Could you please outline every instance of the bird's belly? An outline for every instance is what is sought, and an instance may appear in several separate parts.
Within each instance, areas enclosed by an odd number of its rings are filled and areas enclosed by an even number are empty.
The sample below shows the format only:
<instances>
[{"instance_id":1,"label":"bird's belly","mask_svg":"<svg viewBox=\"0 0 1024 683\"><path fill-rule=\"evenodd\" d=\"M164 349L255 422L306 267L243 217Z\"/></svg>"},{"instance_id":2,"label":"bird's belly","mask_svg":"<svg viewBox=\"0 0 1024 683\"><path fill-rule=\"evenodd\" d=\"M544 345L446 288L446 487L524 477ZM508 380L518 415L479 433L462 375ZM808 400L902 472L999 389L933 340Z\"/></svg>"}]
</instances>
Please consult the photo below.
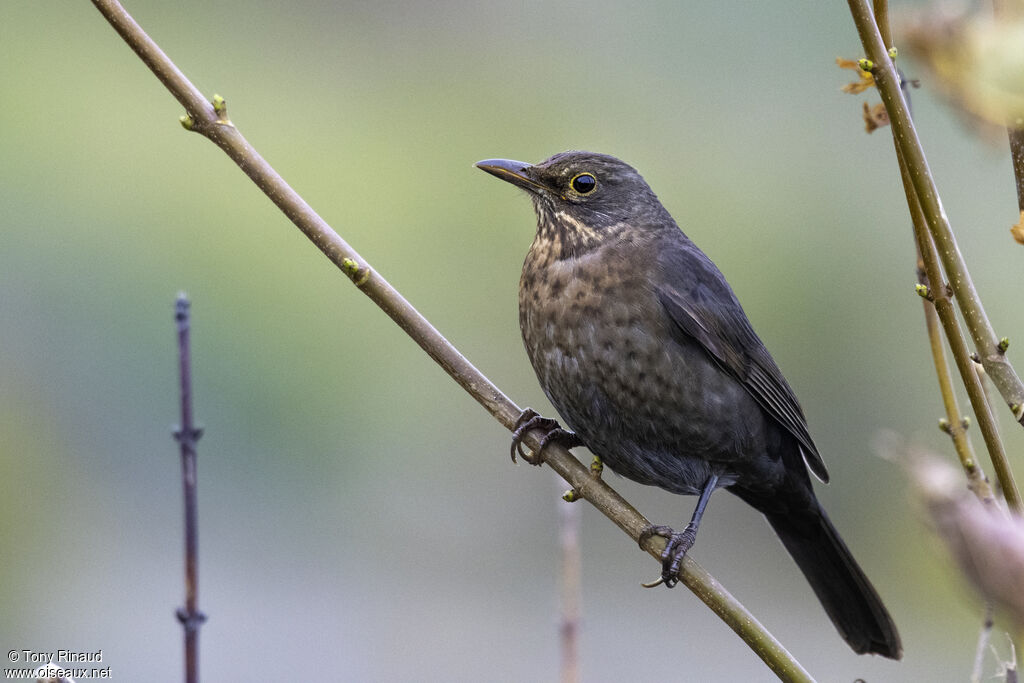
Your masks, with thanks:
<instances>
[{"instance_id":1,"label":"bird's belly","mask_svg":"<svg viewBox=\"0 0 1024 683\"><path fill-rule=\"evenodd\" d=\"M764 418L759 408L741 385L721 371L695 342L689 344L670 333L655 296L627 301L605 297L601 305L579 310L570 305L574 295L570 286L562 298L549 298L536 310L522 311L524 342L544 391L569 427L578 433L591 450L617 472L642 483L660 486L678 493L697 493L712 472L721 475L725 486L763 443Z\"/></svg>"}]
</instances>

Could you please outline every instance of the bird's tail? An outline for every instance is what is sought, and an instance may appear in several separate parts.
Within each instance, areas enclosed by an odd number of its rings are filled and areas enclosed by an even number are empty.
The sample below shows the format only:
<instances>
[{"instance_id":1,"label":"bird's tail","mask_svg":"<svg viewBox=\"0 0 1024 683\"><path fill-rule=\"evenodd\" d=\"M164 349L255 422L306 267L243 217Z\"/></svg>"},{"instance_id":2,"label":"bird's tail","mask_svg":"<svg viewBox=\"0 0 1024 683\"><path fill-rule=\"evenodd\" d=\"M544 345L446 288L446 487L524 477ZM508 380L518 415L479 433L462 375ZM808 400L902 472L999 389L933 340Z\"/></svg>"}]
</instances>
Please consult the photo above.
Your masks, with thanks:
<instances>
[{"instance_id":1,"label":"bird's tail","mask_svg":"<svg viewBox=\"0 0 1024 683\"><path fill-rule=\"evenodd\" d=\"M837 630L856 653L873 653L898 660L902 654L901 642L895 626L880 598L821 507L815 504L812 508L801 513L766 514L767 519L805 576Z\"/></svg>"}]
</instances>

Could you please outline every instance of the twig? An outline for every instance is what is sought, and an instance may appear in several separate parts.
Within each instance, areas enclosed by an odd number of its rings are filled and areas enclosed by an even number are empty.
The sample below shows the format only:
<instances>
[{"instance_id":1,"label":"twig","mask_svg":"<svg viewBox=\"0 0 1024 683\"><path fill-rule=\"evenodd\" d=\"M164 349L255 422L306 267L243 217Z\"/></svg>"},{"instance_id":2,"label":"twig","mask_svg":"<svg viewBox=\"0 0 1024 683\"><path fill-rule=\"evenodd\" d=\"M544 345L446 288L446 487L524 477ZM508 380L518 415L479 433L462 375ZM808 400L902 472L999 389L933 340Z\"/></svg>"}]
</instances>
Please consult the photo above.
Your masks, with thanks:
<instances>
[{"instance_id":1,"label":"twig","mask_svg":"<svg viewBox=\"0 0 1024 683\"><path fill-rule=\"evenodd\" d=\"M440 366L507 429L513 429L522 410L481 373L381 276L374 271L273 169L242 136L228 118L224 100L216 95L211 105L115 0L93 0L93 4L186 110L182 125L203 135L220 147L311 241L416 342ZM687 557L681 571L681 580L748 644L783 681L809 681L813 680L785 648L726 590L698 564ZM566 449L554 443L544 450L545 462L585 498L635 540L649 522L604 482L591 477L588 470ZM644 549L659 561L665 540L655 536ZM523 441L536 451L543 433L532 429Z\"/></svg>"},{"instance_id":2,"label":"twig","mask_svg":"<svg viewBox=\"0 0 1024 683\"><path fill-rule=\"evenodd\" d=\"M581 569L581 553L579 541L580 515L580 506L559 500L557 504L559 510L560 530L559 529L561 557L560 606L561 683L578 683L581 679L579 649L582 586ZM555 483L561 489L565 484L558 476Z\"/></svg>"},{"instance_id":3,"label":"twig","mask_svg":"<svg viewBox=\"0 0 1024 683\"><path fill-rule=\"evenodd\" d=\"M952 379L939 328L940 322L935 306L931 302L924 301L924 313L930 346L946 414L946 428L968 481L968 488L983 502L992 503L995 499L990 485L973 452L952 383ZM966 350L966 345L961 335L956 345L962 352ZM960 333L959 327L956 327L956 335Z\"/></svg>"},{"instance_id":4,"label":"twig","mask_svg":"<svg viewBox=\"0 0 1024 683\"><path fill-rule=\"evenodd\" d=\"M1017 670L1017 662L1016 647L1014 641L1008 637L1009 657L1007 660L1001 662L1001 670L995 675L1002 676L1004 683L1018 683L1019 678ZM992 651L995 652L995 647ZM998 659L998 653L996 655Z\"/></svg>"},{"instance_id":5,"label":"twig","mask_svg":"<svg viewBox=\"0 0 1024 683\"><path fill-rule=\"evenodd\" d=\"M1008 131L1009 144L1011 156L1011 161L1014 172L1016 184L1016 191L1019 211L1024 215L1024 128L1009 126Z\"/></svg>"},{"instance_id":6,"label":"twig","mask_svg":"<svg viewBox=\"0 0 1024 683\"><path fill-rule=\"evenodd\" d=\"M988 318L963 259L942 206L919 139L900 92L900 80L879 32L868 0L847 0L868 60L867 68L873 75L888 114L894 137L910 171L910 177L937 250L980 360L1016 419L1024 425L1024 385L1005 356L1006 347L997 336Z\"/></svg>"},{"instance_id":7,"label":"twig","mask_svg":"<svg viewBox=\"0 0 1024 683\"><path fill-rule=\"evenodd\" d=\"M1007 459L1004 447L991 409L955 315L952 303L945 292L945 288L940 278L930 290L935 310L942 324L960 374L992 462L994 470L1008 504L1013 509L1021 511L1021 497ZM916 234L925 270L931 282L935 283L941 275L935 246L927 234L917 229ZM982 476L975 461L966 451L957 450L972 487L981 486ZM954 413L948 418L951 431L963 419Z\"/></svg>"},{"instance_id":8,"label":"twig","mask_svg":"<svg viewBox=\"0 0 1024 683\"><path fill-rule=\"evenodd\" d=\"M930 347L946 415L945 425L968 481L968 486L983 502L990 503L994 501L993 493L983 470L978 464L968 437L965 421L959 407L939 328L940 322L948 338L965 385L977 379L976 365L971 359L944 282L933 242L927 228L926 221L912 183L905 159L893 139L906 199L911 217L918 263L918 278ZM904 82L900 83L909 112L910 98ZM886 0L875 0L876 11L879 5L887 6ZM986 401L986 412L990 413L990 404ZM880 23L879 28L884 32L886 26ZM985 394L975 391L974 395Z\"/></svg>"},{"instance_id":9,"label":"twig","mask_svg":"<svg viewBox=\"0 0 1024 683\"><path fill-rule=\"evenodd\" d=\"M973 384L967 374L980 384L976 365L971 360L944 283L933 240L928 231L926 220L912 182L910 172L895 135L894 143L903 186L912 221L917 253L919 286L924 288L923 304L927 333L945 410L947 430L966 476L969 489L986 505L994 504L995 498L986 476L975 458L960 411L939 328L940 317L965 383ZM981 683L984 657L993 627L993 611L991 603L986 603L970 683ZM888 0L873 0L876 23L887 51L893 47L888 19ZM908 115L912 119L911 98L904 79L900 75L900 88ZM971 396L982 394L985 398L985 414L995 423L987 393L975 390ZM937 310L942 307L941 317Z\"/></svg>"},{"instance_id":10,"label":"twig","mask_svg":"<svg viewBox=\"0 0 1024 683\"><path fill-rule=\"evenodd\" d=\"M185 683L198 683L198 631L206 617L198 608L198 561L197 484L196 445L203 432L194 425L193 417L190 354L190 302L182 292L176 300L175 316L178 340L181 408L181 423L174 433L174 437L180 444L184 498L185 556L185 605L177 610L176 615L183 626L185 651Z\"/></svg>"},{"instance_id":11,"label":"twig","mask_svg":"<svg viewBox=\"0 0 1024 683\"><path fill-rule=\"evenodd\" d=\"M888 0L873 0L873 11L877 25L884 45L887 49L893 46L890 24L888 20Z\"/></svg>"},{"instance_id":12,"label":"twig","mask_svg":"<svg viewBox=\"0 0 1024 683\"><path fill-rule=\"evenodd\" d=\"M1016 192L1021 219L1021 223L1024 224L1024 121L1018 120L1007 122L1007 130L1011 162L1015 178ZM1022 10L1021 3L1016 0L993 0L992 4L993 14L997 21L1009 23L1021 21Z\"/></svg>"},{"instance_id":13,"label":"twig","mask_svg":"<svg viewBox=\"0 0 1024 683\"><path fill-rule=\"evenodd\" d=\"M984 609L982 625L979 631L974 662L970 679L971 683L981 683L983 671L984 656L988 649L992 631L994 626L993 611L992 605L987 603Z\"/></svg>"},{"instance_id":14,"label":"twig","mask_svg":"<svg viewBox=\"0 0 1024 683\"><path fill-rule=\"evenodd\" d=\"M994 470L1008 504L1015 509L1021 510L1021 499L995 425L995 421L973 368L942 280L939 259L951 278L950 282L958 304L978 349L978 356L1003 397L1010 403L1016 419L1020 419L1024 396L1024 386L1005 357L1005 344L997 341L969 275L944 212L900 88L900 81L866 0L848 0L877 85L888 112L897 149L897 156L913 187L914 200L908 200L912 215L919 214L918 221L928 227L929 239L916 230L918 244L928 278L932 286L930 293L948 340L992 460Z\"/></svg>"},{"instance_id":15,"label":"twig","mask_svg":"<svg viewBox=\"0 0 1024 683\"><path fill-rule=\"evenodd\" d=\"M968 480L968 487L984 502L993 502L994 498L988 481L973 452L953 385L940 330L940 316L937 309L942 308L941 322L948 337L953 340L950 345L957 350L958 367L967 368L976 378L975 365L971 360L944 283L922 210L910 179L910 173L897 144L895 148L899 165L903 187L911 218L917 256L918 290L921 294L927 334L946 416L944 423ZM879 5L887 6L886 0L875 0L876 12ZM910 105L909 92L903 91L909 111ZM885 24L878 27L884 31Z\"/></svg>"}]
</instances>

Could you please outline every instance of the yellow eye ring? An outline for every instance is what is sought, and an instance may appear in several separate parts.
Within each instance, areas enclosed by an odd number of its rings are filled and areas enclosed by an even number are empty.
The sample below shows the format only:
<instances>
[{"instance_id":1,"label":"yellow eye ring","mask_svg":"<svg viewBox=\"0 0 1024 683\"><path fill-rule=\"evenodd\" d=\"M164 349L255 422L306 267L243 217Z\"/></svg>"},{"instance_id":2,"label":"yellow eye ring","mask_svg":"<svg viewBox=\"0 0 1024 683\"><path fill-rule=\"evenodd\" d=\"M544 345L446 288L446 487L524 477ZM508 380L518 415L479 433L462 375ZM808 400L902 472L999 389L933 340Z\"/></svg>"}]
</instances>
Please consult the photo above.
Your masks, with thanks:
<instances>
[{"instance_id":1,"label":"yellow eye ring","mask_svg":"<svg viewBox=\"0 0 1024 683\"><path fill-rule=\"evenodd\" d=\"M588 172L576 174L570 181L570 186L573 191L580 195L584 196L593 192L596 188L597 184L597 180L595 176Z\"/></svg>"}]
</instances>

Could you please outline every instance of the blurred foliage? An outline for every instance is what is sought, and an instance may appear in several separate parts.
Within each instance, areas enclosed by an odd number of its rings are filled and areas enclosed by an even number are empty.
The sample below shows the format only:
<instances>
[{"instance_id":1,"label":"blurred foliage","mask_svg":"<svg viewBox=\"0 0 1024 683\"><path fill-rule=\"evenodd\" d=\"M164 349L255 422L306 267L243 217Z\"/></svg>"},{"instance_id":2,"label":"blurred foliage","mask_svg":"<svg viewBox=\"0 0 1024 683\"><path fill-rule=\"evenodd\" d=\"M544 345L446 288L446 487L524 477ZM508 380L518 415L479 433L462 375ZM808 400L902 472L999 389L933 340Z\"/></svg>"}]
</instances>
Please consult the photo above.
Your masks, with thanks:
<instances>
[{"instance_id":1,"label":"blurred foliage","mask_svg":"<svg viewBox=\"0 0 1024 683\"><path fill-rule=\"evenodd\" d=\"M118 678L174 680L180 670L182 638L172 610L182 601L180 468L170 430L176 417L173 300L182 288L193 299L196 412L207 430L200 446L200 605L211 618L201 633L202 671L210 680L552 680L557 669L555 544L558 496L546 472L508 463L508 436L316 251L216 148L178 126L179 107L88 3L0 3L0 131L0 597L5 608L0 639L10 649L100 649ZM899 470L871 455L871 438L882 427L902 431L951 456L935 424L941 409L914 289L913 243L888 135L864 136L860 101L843 94L834 58L859 50L852 22L841 4L642 3L136 2L126 7L200 89L227 97L232 119L273 165L361 253L515 401L550 413L521 349L515 308L519 268L534 229L528 201L471 167L479 159L498 156L537 161L570 147L612 153L638 167L687 233L721 266L802 401L833 478L820 497L893 611L907 650L903 664L856 657L835 634L803 579L760 518L725 494L716 496L693 554L754 612L822 680L962 680L970 669L981 610L925 533L905 495ZM666 666L689 680L770 680L759 660L689 593L641 590L658 567L592 509L584 510L584 675L591 680L663 680ZM926 82L916 101L917 124L963 250L999 333L1024 338L1012 279L1021 269L1004 229L1017 215L1006 151L980 146L929 94ZM612 483L657 523L682 523L694 502L610 477ZM1018 429L1008 435L1011 454L1022 447Z\"/></svg>"},{"instance_id":2,"label":"blurred foliage","mask_svg":"<svg viewBox=\"0 0 1024 683\"><path fill-rule=\"evenodd\" d=\"M928 68L930 79L955 107L961 108L973 125L995 127L991 134L1003 134L1009 122L1018 127L1024 123L1024 55L1019 48L1024 36L1024 21L1016 17L995 18L986 12L969 13L966 7L941 6L906 14L899 23L900 32L905 36L908 52Z\"/></svg>"}]
</instances>

